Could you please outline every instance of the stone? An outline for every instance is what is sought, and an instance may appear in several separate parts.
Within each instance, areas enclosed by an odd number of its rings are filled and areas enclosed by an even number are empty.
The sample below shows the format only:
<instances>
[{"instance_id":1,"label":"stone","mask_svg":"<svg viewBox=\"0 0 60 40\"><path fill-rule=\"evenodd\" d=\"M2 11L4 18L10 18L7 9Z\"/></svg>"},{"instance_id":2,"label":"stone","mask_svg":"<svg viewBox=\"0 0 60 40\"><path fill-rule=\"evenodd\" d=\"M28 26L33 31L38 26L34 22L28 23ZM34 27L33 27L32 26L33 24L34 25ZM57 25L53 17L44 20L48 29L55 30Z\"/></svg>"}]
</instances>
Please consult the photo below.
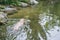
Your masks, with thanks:
<instances>
[{"instance_id":1,"label":"stone","mask_svg":"<svg viewBox=\"0 0 60 40\"><path fill-rule=\"evenodd\" d=\"M33 5L37 5L39 2L35 0L30 0L30 4Z\"/></svg>"},{"instance_id":2,"label":"stone","mask_svg":"<svg viewBox=\"0 0 60 40\"><path fill-rule=\"evenodd\" d=\"M12 14L18 11L17 10L16 8L5 7L7 8L3 9L3 12L10 14Z\"/></svg>"},{"instance_id":3,"label":"stone","mask_svg":"<svg viewBox=\"0 0 60 40\"><path fill-rule=\"evenodd\" d=\"M26 3L22 2L18 5L21 7L27 7L30 6Z\"/></svg>"},{"instance_id":4,"label":"stone","mask_svg":"<svg viewBox=\"0 0 60 40\"><path fill-rule=\"evenodd\" d=\"M0 12L0 23L4 23L3 24L7 23L7 14L3 12Z\"/></svg>"},{"instance_id":5,"label":"stone","mask_svg":"<svg viewBox=\"0 0 60 40\"><path fill-rule=\"evenodd\" d=\"M24 25L25 19L23 18L19 20L20 21L16 23L13 28L14 30L18 30L19 28L20 27Z\"/></svg>"}]
</instances>

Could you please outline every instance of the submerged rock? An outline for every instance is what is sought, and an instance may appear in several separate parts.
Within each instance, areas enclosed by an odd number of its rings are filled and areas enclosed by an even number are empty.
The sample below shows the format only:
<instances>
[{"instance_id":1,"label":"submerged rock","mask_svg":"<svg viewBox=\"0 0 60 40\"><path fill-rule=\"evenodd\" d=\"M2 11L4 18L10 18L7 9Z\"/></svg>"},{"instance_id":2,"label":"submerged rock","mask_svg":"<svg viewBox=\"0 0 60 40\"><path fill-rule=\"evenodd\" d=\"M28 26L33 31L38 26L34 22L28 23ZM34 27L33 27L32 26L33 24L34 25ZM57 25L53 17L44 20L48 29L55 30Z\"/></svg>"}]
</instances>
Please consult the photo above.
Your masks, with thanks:
<instances>
[{"instance_id":1,"label":"submerged rock","mask_svg":"<svg viewBox=\"0 0 60 40\"><path fill-rule=\"evenodd\" d=\"M0 23L4 24L7 23L7 14L3 13L5 12L0 12Z\"/></svg>"}]
</instances>

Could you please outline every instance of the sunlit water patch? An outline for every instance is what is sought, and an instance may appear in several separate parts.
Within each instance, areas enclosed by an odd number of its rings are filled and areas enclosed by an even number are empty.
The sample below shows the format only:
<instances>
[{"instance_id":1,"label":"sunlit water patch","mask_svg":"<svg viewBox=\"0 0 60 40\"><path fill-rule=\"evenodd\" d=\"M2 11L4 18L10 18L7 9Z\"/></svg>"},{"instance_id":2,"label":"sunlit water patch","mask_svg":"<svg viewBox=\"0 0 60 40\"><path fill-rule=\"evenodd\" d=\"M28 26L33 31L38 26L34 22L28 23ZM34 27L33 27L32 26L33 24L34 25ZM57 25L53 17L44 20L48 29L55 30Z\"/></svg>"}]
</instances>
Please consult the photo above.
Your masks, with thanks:
<instances>
[{"instance_id":1,"label":"sunlit water patch","mask_svg":"<svg viewBox=\"0 0 60 40\"><path fill-rule=\"evenodd\" d=\"M59 33L60 35L60 33L59 20L58 21L57 16L52 14L42 13L41 15L40 13L39 19L40 17L39 23L43 28L43 29L45 32L47 36L47 40L60 40L59 36L60 37Z\"/></svg>"}]
</instances>

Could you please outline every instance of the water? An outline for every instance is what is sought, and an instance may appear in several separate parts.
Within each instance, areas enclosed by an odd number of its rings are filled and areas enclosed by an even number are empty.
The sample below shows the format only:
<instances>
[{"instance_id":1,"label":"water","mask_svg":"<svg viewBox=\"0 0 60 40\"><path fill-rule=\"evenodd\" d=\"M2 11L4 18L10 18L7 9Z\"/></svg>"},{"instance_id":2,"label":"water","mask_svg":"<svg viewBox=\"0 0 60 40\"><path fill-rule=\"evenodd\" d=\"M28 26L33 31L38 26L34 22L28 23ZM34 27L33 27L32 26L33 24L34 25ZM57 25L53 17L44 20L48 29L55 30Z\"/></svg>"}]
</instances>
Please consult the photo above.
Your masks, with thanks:
<instances>
[{"instance_id":1,"label":"water","mask_svg":"<svg viewBox=\"0 0 60 40\"><path fill-rule=\"evenodd\" d=\"M8 36L7 39L8 40L26 40L27 38L27 32L32 30L29 28L29 24L27 19L25 23L25 24L21 26L16 30L12 29L14 28L16 24L11 25L13 26L8 26L7 31L7 35L8 33L7 37ZM17 28L19 24L18 25L19 21L17 24Z\"/></svg>"},{"instance_id":2,"label":"water","mask_svg":"<svg viewBox=\"0 0 60 40\"><path fill-rule=\"evenodd\" d=\"M8 23L6 25L2 25L0 26L0 40L60 40L60 35L59 34L60 34L60 20L57 15L50 13L51 10L48 7L47 10L45 11L45 9L41 7L41 9L40 9L40 5L39 8L35 8L36 7L32 8L32 11L31 11L31 7L30 10L27 9L25 10L23 9L24 12L25 14L23 15L22 11L21 12L22 14L21 15L19 15L20 13L19 14L17 12L18 16L16 17L16 15L15 16L16 18L13 19L10 19L10 18L8 19L9 20ZM17 17L21 16L21 17L24 16L25 17L25 16L31 16L29 18L25 18L26 20L25 20L25 23L22 26L19 26L19 28L16 30L13 29L14 27L18 27L18 23L21 23L19 21L21 18L17 19ZM36 9L38 9L37 11ZM41 11L42 9L43 11ZM30 13L32 13L31 15ZM41 14L40 11L41 11ZM30 13L29 12L30 11ZM32 11L34 11L32 12ZM48 11L46 12L46 11ZM27 11L26 10L27 10ZM27 12L28 11L28 12ZM36 11L36 12L35 11ZM26 13L25 13L26 12ZM33 13L34 12L34 13ZM28 13L29 13L29 14ZM38 14L39 13L39 14ZM16 26L17 25L17 26Z\"/></svg>"},{"instance_id":3,"label":"water","mask_svg":"<svg viewBox=\"0 0 60 40\"><path fill-rule=\"evenodd\" d=\"M41 24L47 36L47 40L60 40L59 35L60 37L59 33L60 35L60 31L59 20L58 21L56 17L54 18L55 17L51 17L54 15L50 14L51 16L48 16L50 15L45 13L40 15L40 19L39 23ZM52 20L52 24L51 22ZM53 22L54 20L54 24Z\"/></svg>"},{"instance_id":4,"label":"water","mask_svg":"<svg viewBox=\"0 0 60 40\"><path fill-rule=\"evenodd\" d=\"M46 39L49 40L60 40L59 36L60 37L59 33L60 35L60 31L59 22L60 20L56 19L59 18L55 15L53 18L53 14L49 14L45 12L43 12L43 13L39 15L39 18L38 23L40 24L44 31L41 31L46 33L46 36L42 37L41 32L37 31L37 36L35 37L38 37L38 40L46 40L44 37L48 38ZM18 28L20 29L16 30L13 29L14 25L16 25L17 22L19 22L19 19L13 19L9 22L13 24L8 25L7 30L7 36L6 40L35 40L33 36L34 34L35 35L33 31L34 30L30 28L30 24L31 20L25 20L25 24ZM37 29L38 30L41 28ZM38 25L37 27L39 27ZM31 34L33 33L33 35ZM29 23L29 21L30 21L30 22ZM36 31L36 30L35 29L35 31Z\"/></svg>"}]
</instances>

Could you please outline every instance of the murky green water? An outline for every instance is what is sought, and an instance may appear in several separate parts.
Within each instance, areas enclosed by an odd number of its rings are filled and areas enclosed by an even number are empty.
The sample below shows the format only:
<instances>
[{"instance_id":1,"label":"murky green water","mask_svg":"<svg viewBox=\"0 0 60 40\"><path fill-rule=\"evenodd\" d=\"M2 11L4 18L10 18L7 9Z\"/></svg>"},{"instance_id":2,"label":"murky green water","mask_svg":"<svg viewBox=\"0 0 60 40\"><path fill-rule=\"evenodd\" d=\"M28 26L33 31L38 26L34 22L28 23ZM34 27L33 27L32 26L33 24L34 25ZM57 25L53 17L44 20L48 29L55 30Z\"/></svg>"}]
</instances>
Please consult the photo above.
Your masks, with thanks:
<instances>
[{"instance_id":1,"label":"murky green water","mask_svg":"<svg viewBox=\"0 0 60 40\"><path fill-rule=\"evenodd\" d=\"M13 18L15 19L9 19L8 23L5 25L0 25L0 40L59 40L60 34L59 36L60 32L60 21L59 17L55 14L50 13L53 12L50 10L50 8L53 9L51 8L52 6L53 8L52 4L51 7L50 7L50 6L46 6L46 11L45 8L40 8L44 11L41 11L41 13L37 12L39 13L35 15L36 14L32 15L31 13L32 17L31 15L29 19L28 17L25 21L25 24L22 26L18 28L20 29L16 30L12 29L14 28L14 25L16 25L17 21L18 23L21 18L19 19ZM38 7L39 7L39 6L38 5ZM39 9L38 8L38 10L39 10ZM29 23L29 21L30 21L30 22ZM50 12L50 11L51 11L51 12Z\"/></svg>"}]
</instances>

